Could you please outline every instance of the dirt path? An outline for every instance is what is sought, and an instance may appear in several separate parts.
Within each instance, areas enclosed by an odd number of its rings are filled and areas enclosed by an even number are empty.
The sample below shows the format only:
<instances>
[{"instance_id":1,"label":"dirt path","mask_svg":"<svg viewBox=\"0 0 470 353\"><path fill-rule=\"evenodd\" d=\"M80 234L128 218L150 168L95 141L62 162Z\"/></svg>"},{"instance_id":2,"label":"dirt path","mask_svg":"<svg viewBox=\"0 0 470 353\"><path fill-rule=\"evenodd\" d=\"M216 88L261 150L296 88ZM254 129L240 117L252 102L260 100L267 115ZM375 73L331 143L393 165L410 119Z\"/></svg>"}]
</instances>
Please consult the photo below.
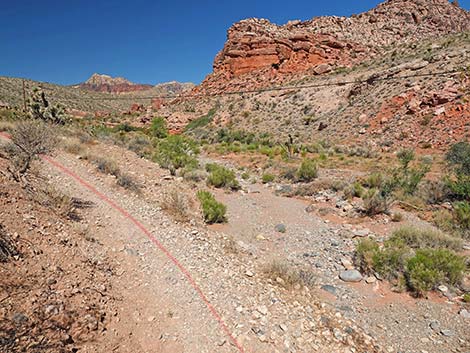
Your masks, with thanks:
<instances>
[{"instance_id":1,"label":"dirt path","mask_svg":"<svg viewBox=\"0 0 470 353\"><path fill-rule=\"evenodd\" d=\"M235 253L227 252L226 246L228 239L225 234L186 224L177 224L157 207L163 191L175 186L184 192L185 186L152 163L138 158L132 153L110 146L95 146L94 150L119 161L121 169L133 174L144 187L143 195L136 195L116 185L114 177L101 174L89 163L66 154L59 155L56 160L133 215L189 272L242 348L237 348L191 284L170 259L159 249L130 221L82 184L50 165L46 168L52 184L70 194L92 202L95 206L87 211L85 217L91 227L87 230L102 246L102 251L116 260L119 268L114 289L123 301L119 312L115 314L105 338L114 352L238 352L305 352L309 351L340 352L367 347L367 351L374 352L373 341L352 322L322 305L306 288L292 293L266 280L260 271L255 256L243 251ZM85 352L94 352L91 345Z\"/></svg>"}]
</instances>

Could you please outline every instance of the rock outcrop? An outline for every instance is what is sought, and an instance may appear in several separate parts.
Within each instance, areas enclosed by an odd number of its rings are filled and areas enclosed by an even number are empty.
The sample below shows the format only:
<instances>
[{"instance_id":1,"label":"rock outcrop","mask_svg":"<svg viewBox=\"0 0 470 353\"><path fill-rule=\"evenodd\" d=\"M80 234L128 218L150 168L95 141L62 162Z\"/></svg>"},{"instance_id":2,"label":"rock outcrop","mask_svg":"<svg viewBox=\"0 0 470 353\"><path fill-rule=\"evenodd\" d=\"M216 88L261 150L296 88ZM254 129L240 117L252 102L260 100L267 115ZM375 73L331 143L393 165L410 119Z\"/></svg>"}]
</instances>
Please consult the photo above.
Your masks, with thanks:
<instances>
[{"instance_id":1,"label":"rock outcrop","mask_svg":"<svg viewBox=\"0 0 470 353\"><path fill-rule=\"evenodd\" d=\"M224 47L214 60L213 71L202 83L200 90L219 90L236 89L242 87L250 89L269 84L281 82L285 79L301 74L321 75L340 67L349 67L382 52L386 46L404 44L457 32L470 31L470 13L446 0L390 0L367 12L359 15L354 15L349 18L332 16L320 17L304 22L292 21L281 27L264 19L247 19L234 24L228 31L227 40Z\"/></svg>"}]
</instances>

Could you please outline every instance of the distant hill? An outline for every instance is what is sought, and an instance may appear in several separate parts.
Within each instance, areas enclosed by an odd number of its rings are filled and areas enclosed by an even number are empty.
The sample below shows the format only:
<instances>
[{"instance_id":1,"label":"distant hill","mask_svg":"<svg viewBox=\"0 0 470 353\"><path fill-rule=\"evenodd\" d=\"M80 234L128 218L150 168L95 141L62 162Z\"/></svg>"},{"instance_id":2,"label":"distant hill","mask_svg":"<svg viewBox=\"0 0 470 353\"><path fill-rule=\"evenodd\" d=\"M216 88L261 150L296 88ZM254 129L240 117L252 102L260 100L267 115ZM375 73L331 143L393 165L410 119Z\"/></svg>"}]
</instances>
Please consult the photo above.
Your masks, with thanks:
<instances>
[{"instance_id":1,"label":"distant hill","mask_svg":"<svg viewBox=\"0 0 470 353\"><path fill-rule=\"evenodd\" d=\"M66 86L49 83L30 80L25 80L27 93L35 87L40 88L45 91L51 102L56 102L64 104L67 108L87 112L105 111L108 112L122 112L130 109L132 105L136 103L148 105L151 103L151 97L160 96L171 96L179 94L194 87L194 84L190 83L169 82L155 85L136 85L139 87L145 87L145 89L123 90L127 86L132 88L134 84L122 78L111 78L108 76L95 74L87 81L89 86L82 86L87 83L70 86ZM13 106L22 106L23 102L22 85L23 79L0 76L0 102ZM105 89L91 89L92 85L98 86L100 81L105 87L113 82L119 86L121 90L115 90L111 92ZM106 81L108 77L112 80Z\"/></svg>"}]
</instances>

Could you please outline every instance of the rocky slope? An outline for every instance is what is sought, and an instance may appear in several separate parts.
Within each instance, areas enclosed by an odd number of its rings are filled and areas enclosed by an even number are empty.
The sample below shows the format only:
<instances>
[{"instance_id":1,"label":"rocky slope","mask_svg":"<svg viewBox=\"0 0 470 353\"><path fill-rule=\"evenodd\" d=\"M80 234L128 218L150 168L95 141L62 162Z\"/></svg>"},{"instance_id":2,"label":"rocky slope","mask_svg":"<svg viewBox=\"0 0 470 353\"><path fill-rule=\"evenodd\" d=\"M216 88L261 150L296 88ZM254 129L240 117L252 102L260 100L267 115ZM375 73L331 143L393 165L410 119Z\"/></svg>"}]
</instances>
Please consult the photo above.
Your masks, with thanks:
<instances>
[{"instance_id":1,"label":"rocky slope","mask_svg":"<svg viewBox=\"0 0 470 353\"><path fill-rule=\"evenodd\" d=\"M296 75L316 75L328 73L333 69L343 67L351 67L384 51L390 46L398 46L403 44L470 30L470 13L446 0L390 0L365 13L348 18L335 16L319 17L305 22L295 21L279 26L264 19L246 19L235 24L228 30L227 41L224 47L214 60L213 71L202 84L200 91L218 91L230 88L248 87L254 88L284 81Z\"/></svg>"}]
</instances>

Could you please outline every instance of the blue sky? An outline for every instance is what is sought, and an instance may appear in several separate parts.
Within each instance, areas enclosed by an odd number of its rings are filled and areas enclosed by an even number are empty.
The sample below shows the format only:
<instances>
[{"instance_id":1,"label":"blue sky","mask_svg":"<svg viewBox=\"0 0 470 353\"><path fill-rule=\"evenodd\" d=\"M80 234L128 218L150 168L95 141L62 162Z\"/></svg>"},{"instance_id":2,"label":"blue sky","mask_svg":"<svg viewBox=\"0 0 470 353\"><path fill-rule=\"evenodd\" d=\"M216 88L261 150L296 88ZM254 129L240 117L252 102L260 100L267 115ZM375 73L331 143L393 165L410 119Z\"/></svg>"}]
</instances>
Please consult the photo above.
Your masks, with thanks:
<instances>
[{"instance_id":1,"label":"blue sky","mask_svg":"<svg viewBox=\"0 0 470 353\"><path fill-rule=\"evenodd\" d=\"M263 17L281 25L292 19L306 20L321 15L349 15L365 11L377 5L380 0L333 0L318 2L310 0L265 0L261 1L245 0L232 1L214 0L186 1L134 0L130 1L106 0L0 0L0 43L2 50L0 54L0 75L30 78L35 80L67 84L82 82L95 72L124 77L136 82L153 84L173 80L199 82L211 71L213 59L225 42L227 29L235 22L248 17ZM460 0L460 6L470 9L470 0Z\"/></svg>"}]
</instances>

